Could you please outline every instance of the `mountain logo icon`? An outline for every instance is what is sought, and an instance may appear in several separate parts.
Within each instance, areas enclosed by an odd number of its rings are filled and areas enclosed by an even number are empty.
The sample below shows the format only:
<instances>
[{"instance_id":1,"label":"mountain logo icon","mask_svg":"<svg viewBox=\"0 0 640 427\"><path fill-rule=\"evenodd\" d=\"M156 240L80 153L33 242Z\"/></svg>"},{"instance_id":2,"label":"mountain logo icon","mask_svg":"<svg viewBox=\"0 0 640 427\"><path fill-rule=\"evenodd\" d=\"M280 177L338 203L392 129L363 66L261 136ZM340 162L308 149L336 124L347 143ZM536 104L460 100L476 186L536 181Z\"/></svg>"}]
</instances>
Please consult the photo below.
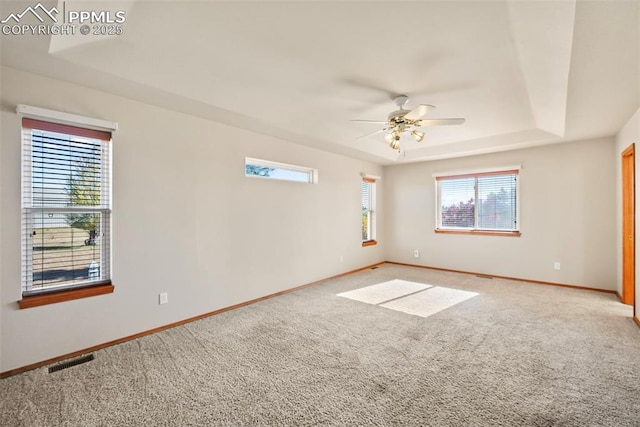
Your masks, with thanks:
<instances>
[{"instance_id":1,"label":"mountain logo icon","mask_svg":"<svg viewBox=\"0 0 640 427\"><path fill-rule=\"evenodd\" d=\"M9 14L6 18L1 21L0 23L5 24L14 19L15 23L19 23L22 18L29 13L36 17L41 23L45 22L44 16L48 16L53 22L57 23L57 19L54 14L58 14L59 12L54 6L49 10L39 2L35 7L28 6L23 12L17 14L13 13Z\"/></svg>"}]
</instances>

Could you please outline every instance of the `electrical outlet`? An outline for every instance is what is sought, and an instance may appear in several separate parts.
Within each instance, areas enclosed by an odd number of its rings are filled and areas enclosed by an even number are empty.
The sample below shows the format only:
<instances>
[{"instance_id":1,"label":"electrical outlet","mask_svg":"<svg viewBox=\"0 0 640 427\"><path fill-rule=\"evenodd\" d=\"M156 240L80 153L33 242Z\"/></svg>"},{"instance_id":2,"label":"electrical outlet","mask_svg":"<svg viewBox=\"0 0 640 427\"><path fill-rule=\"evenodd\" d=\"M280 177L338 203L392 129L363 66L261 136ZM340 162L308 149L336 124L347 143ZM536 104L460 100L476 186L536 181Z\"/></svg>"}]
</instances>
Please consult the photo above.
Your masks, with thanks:
<instances>
[{"instance_id":1,"label":"electrical outlet","mask_svg":"<svg viewBox=\"0 0 640 427\"><path fill-rule=\"evenodd\" d=\"M344 257L342 255L339 257L339 261L342 263L344 261Z\"/></svg>"},{"instance_id":2,"label":"electrical outlet","mask_svg":"<svg viewBox=\"0 0 640 427\"><path fill-rule=\"evenodd\" d=\"M413 254L414 256L414 258L418 258L420 257L420 253L418 249L416 249Z\"/></svg>"},{"instance_id":3,"label":"electrical outlet","mask_svg":"<svg viewBox=\"0 0 640 427\"><path fill-rule=\"evenodd\" d=\"M168 302L168 293L164 292L166 293L160 293L159 296L159 304L167 304Z\"/></svg>"},{"instance_id":4,"label":"electrical outlet","mask_svg":"<svg viewBox=\"0 0 640 427\"><path fill-rule=\"evenodd\" d=\"M561 265L560 262L554 262L554 270L559 270L561 269Z\"/></svg>"}]
</instances>

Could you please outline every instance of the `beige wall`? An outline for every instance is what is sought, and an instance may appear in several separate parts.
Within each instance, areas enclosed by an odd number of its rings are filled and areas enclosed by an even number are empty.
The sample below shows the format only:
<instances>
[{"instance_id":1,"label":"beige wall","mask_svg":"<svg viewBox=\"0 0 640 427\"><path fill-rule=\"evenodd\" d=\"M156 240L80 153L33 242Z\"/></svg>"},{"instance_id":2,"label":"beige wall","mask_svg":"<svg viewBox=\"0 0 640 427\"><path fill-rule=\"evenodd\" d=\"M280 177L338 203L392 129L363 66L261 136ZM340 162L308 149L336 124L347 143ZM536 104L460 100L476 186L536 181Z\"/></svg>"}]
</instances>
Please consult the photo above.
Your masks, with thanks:
<instances>
[{"instance_id":1,"label":"beige wall","mask_svg":"<svg viewBox=\"0 0 640 427\"><path fill-rule=\"evenodd\" d=\"M617 261L616 265L617 275L617 293L622 294L622 207L621 152L635 142L636 178L636 219L640 212L640 206L637 204L640 199L640 165L638 158L640 155L640 123L640 108L621 130L616 137L616 157L615 161L616 169L616 205L617 209L616 218L616 249ZM640 247L638 244L640 234L636 230L636 274L639 267L640 269ZM636 286L635 290L636 302L636 307L640 307L640 281L636 280ZM640 222L636 220L636 227L640 227Z\"/></svg>"},{"instance_id":2,"label":"beige wall","mask_svg":"<svg viewBox=\"0 0 640 427\"><path fill-rule=\"evenodd\" d=\"M447 160L386 167L384 180L386 231L386 260L458 270L606 289L616 289L615 256L615 158L613 137L494 154ZM434 233L435 219L435 186L433 174L438 173L516 165L521 165L520 182L521 199L520 206L521 237L515 237L439 234ZM561 263L561 271L554 270L553 265L556 261ZM412 257L415 249L421 251L419 260Z\"/></svg>"},{"instance_id":3,"label":"beige wall","mask_svg":"<svg viewBox=\"0 0 640 427\"><path fill-rule=\"evenodd\" d=\"M3 243L2 245L3 234L2 211L2 207L4 204L3 200L2 181L2 145L0 139L0 311L3 306L2 299L1 283L2 283L2 270L3 258L2 251ZM2 340L1 338L4 334L2 322L2 316L0 312L0 372L3 370L1 369L2 363ZM0 113L0 129L4 128L2 121L2 117ZM2 67L0 67L0 82L2 77ZM1 103L0 106L1 109Z\"/></svg>"},{"instance_id":4,"label":"beige wall","mask_svg":"<svg viewBox=\"0 0 640 427\"><path fill-rule=\"evenodd\" d=\"M1 372L140 332L371 264L384 261L384 244L363 248L361 244L360 172L382 175L380 166L309 148L78 86L4 67L0 86L2 113L0 176L1 205L0 276ZM113 137L113 281L117 289L113 294L22 310L16 309L20 294L20 123L14 107L20 103L118 122L120 127ZM243 170L246 156L318 168L320 182L316 185L246 178ZM159 292L169 292L169 304L158 306ZM379 234L383 234L384 211L379 209Z\"/></svg>"},{"instance_id":5,"label":"beige wall","mask_svg":"<svg viewBox=\"0 0 640 427\"><path fill-rule=\"evenodd\" d=\"M383 167L317 150L78 86L2 67L0 85L0 356L1 372L105 342L374 263L386 260L606 289L620 289L619 194L619 160L620 151L640 136L640 111L615 138L605 138L467 158ZM114 135L113 264L114 294L18 311L16 302L20 297L20 124L14 108L21 103L119 122L120 128ZM521 164L521 238L435 234L434 173ZM246 156L308 166L319 169L319 184L311 185L244 178L242 165ZM378 246L362 248L360 244L360 171L383 176L378 190ZM169 305L157 305L159 292L169 292ZM560 272L553 269L554 261L562 262ZM414 249L420 250L420 259L413 258Z\"/></svg>"}]
</instances>

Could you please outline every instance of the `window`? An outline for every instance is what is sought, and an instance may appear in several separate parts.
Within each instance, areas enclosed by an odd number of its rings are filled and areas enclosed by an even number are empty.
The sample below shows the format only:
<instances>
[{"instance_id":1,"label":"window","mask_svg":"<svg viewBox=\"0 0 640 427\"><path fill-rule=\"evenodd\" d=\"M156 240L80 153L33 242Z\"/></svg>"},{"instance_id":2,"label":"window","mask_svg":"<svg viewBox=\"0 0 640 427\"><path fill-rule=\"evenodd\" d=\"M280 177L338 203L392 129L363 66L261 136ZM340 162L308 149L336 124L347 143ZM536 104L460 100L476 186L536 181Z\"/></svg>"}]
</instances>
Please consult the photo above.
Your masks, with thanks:
<instances>
[{"instance_id":1,"label":"window","mask_svg":"<svg viewBox=\"0 0 640 427\"><path fill-rule=\"evenodd\" d=\"M252 177L308 183L317 183L318 179L318 173L316 169L309 168L264 160L251 158L245 158L245 176Z\"/></svg>"},{"instance_id":2,"label":"window","mask_svg":"<svg viewBox=\"0 0 640 427\"><path fill-rule=\"evenodd\" d=\"M451 175L436 176L437 200L436 232L447 232L489 234L520 235L518 218L519 212L519 186L518 181L519 169Z\"/></svg>"},{"instance_id":3,"label":"window","mask_svg":"<svg viewBox=\"0 0 640 427\"><path fill-rule=\"evenodd\" d=\"M376 244L376 214L375 210L376 196L376 180L369 177L364 177L361 184L362 214L362 242L363 246L373 245Z\"/></svg>"},{"instance_id":4,"label":"window","mask_svg":"<svg viewBox=\"0 0 640 427\"><path fill-rule=\"evenodd\" d=\"M28 118L22 118L23 139L22 232L22 284L23 300L40 295L110 284L111 263L110 250L111 232L110 228L111 216L110 131L95 130ZM70 297L26 306L38 305L78 298L93 294L85 290Z\"/></svg>"}]
</instances>

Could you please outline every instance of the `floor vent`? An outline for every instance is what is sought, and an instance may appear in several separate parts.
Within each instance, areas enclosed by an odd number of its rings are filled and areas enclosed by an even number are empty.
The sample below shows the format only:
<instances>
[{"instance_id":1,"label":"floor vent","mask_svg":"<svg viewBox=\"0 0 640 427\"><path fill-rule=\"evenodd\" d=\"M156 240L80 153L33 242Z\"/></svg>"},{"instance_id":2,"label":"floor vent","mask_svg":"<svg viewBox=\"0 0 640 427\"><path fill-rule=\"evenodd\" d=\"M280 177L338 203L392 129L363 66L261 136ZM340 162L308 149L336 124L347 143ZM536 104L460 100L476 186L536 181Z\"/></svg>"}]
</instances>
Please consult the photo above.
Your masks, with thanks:
<instances>
[{"instance_id":1,"label":"floor vent","mask_svg":"<svg viewBox=\"0 0 640 427\"><path fill-rule=\"evenodd\" d=\"M486 279L493 279L493 277L488 275L476 275L476 277Z\"/></svg>"},{"instance_id":2,"label":"floor vent","mask_svg":"<svg viewBox=\"0 0 640 427\"><path fill-rule=\"evenodd\" d=\"M49 367L48 372L51 373L84 363L94 360L94 354L84 356L71 360Z\"/></svg>"}]
</instances>

